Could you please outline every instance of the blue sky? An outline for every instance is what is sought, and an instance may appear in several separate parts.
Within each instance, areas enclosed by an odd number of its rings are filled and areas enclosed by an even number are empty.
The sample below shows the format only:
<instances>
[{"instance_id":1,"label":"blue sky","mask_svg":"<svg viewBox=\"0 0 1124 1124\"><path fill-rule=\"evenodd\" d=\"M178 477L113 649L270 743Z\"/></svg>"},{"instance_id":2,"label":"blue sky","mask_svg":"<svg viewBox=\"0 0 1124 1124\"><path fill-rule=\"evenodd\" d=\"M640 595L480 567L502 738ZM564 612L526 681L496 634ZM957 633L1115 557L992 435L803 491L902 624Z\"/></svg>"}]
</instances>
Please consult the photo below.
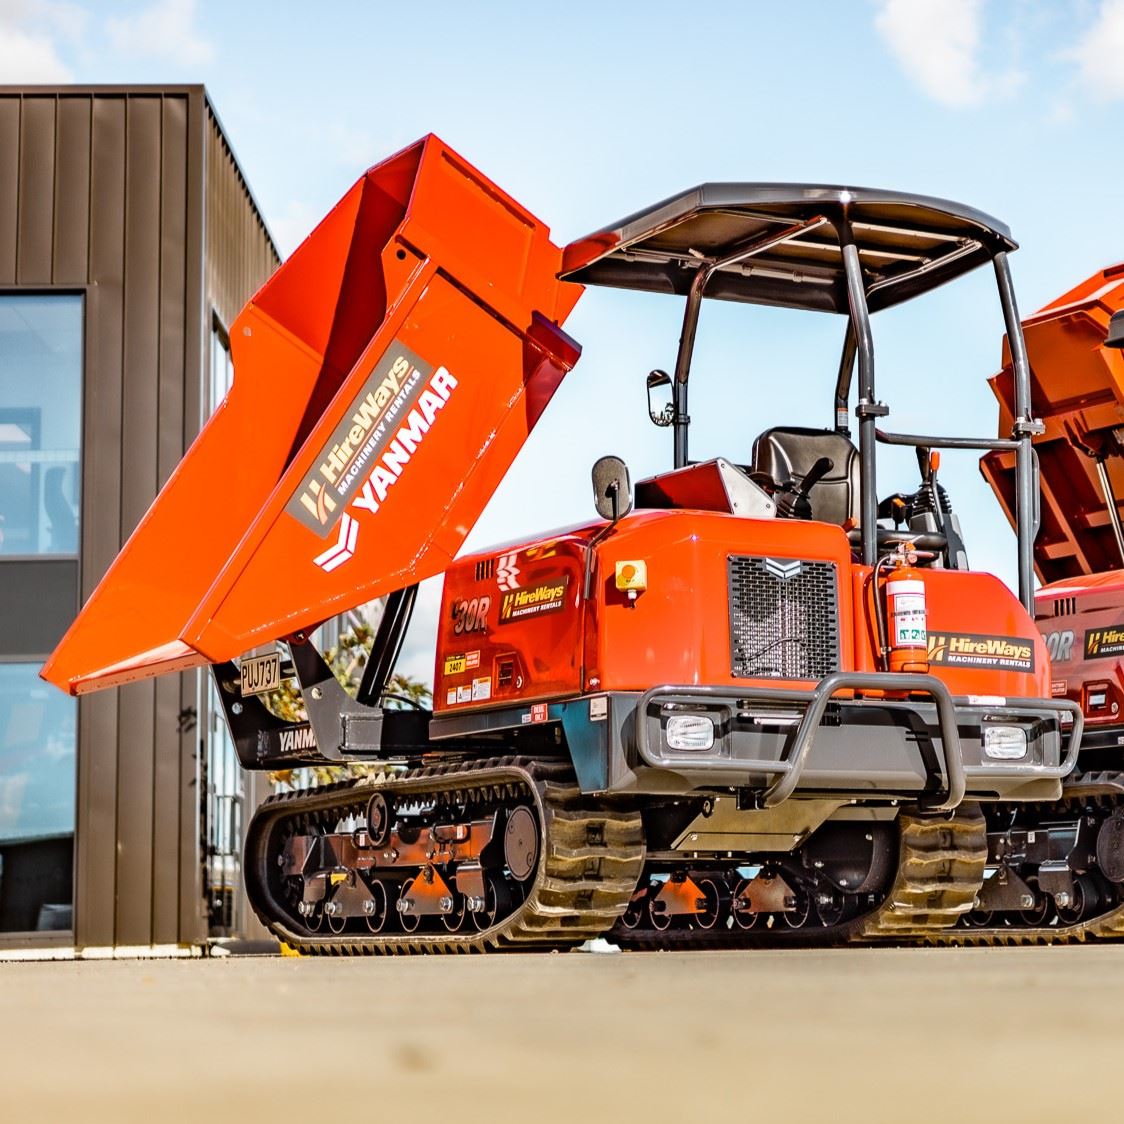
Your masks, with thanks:
<instances>
[{"instance_id":1,"label":"blue sky","mask_svg":"<svg viewBox=\"0 0 1124 1124\"><path fill-rule=\"evenodd\" d=\"M866 0L772 3L374 3L316 4L163 0L108 4L47 0L0 0L0 82L205 82L281 250L289 252L367 166L426 132L435 131L550 225L562 243L703 180L809 181L888 187L962 200L1004 219L1023 246L1011 262L1026 315L1099 267L1124 260L1124 0ZM585 351L469 541L477 547L583 519L592 512L587 468L603 452L619 453L640 477L668 466L669 438L646 422L643 381L648 369L672 365L682 306L671 298L592 290L566 325ZM693 454L747 459L754 435L771 424L828 424L842 322L833 317L721 306L704 312L692 392ZM896 429L990 433L996 410L985 380L998 364L1002 328L991 273L979 272L918 303L875 316L880 392ZM1014 541L970 456L946 457L944 479L962 516L973 564L1012 578ZM429 680L437 589L429 588L404 668ZM879 464L883 492L911 487L917 473L909 455Z\"/></svg>"}]
</instances>

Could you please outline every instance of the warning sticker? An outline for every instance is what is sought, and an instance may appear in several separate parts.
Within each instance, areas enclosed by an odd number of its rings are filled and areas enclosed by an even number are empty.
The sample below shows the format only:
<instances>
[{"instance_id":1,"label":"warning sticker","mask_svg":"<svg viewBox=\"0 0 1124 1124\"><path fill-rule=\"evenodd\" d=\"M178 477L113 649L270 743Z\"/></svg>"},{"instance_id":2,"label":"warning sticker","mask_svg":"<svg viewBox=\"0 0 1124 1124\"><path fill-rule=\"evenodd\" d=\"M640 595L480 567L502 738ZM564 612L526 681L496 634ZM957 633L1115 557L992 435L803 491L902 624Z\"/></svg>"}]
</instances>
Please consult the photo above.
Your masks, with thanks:
<instances>
[{"instance_id":1,"label":"warning sticker","mask_svg":"<svg viewBox=\"0 0 1124 1124\"><path fill-rule=\"evenodd\" d=\"M894 598L893 617L893 643L895 647L910 647L923 648L927 646L926 609L926 602L923 594L899 594Z\"/></svg>"},{"instance_id":2,"label":"warning sticker","mask_svg":"<svg viewBox=\"0 0 1124 1124\"><path fill-rule=\"evenodd\" d=\"M1029 639L990 635L960 633L930 632L928 640L928 659L931 664L972 668L1032 672L1035 666L1034 642Z\"/></svg>"},{"instance_id":3,"label":"warning sticker","mask_svg":"<svg viewBox=\"0 0 1124 1124\"><path fill-rule=\"evenodd\" d=\"M472 683L472 699L475 701L483 701L491 698L491 689L492 685L490 677L474 679Z\"/></svg>"}]
</instances>

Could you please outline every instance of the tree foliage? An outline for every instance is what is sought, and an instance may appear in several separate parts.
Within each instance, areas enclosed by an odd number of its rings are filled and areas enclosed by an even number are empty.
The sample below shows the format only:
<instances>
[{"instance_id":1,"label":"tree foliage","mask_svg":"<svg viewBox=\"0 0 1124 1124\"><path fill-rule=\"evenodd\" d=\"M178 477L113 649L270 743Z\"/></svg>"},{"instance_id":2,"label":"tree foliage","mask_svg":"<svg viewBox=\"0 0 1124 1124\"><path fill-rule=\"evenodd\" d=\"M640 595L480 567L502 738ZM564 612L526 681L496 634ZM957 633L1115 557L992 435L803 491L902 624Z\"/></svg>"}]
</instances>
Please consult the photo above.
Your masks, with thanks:
<instances>
[{"instance_id":1,"label":"tree foliage","mask_svg":"<svg viewBox=\"0 0 1124 1124\"><path fill-rule=\"evenodd\" d=\"M324 652L325 659L340 684L353 698L357 693L373 644L374 628L368 624L360 624L341 634L338 643ZM339 766L318 766L270 773L271 783L294 788L300 788L384 772L389 766L358 763L349 763ZM433 692L425 683L396 672L389 681L383 703L385 709L401 709L407 707L431 708ZM307 717L299 689L294 681L285 681L280 689L267 697L267 705L275 714L289 721L306 721Z\"/></svg>"}]
</instances>

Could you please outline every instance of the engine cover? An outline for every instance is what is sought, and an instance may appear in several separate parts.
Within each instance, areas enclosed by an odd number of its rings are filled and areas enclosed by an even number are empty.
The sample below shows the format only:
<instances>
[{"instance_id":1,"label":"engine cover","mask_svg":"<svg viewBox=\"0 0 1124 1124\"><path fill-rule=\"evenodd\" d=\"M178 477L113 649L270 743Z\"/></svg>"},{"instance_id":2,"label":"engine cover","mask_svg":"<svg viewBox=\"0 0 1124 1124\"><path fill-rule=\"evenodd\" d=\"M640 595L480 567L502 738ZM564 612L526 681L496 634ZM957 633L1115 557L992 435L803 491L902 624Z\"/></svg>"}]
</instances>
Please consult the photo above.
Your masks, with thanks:
<instances>
[{"instance_id":1,"label":"engine cover","mask_svg":"<svg viewBox=\"0 0 1124 1124\"><path fill-rule=\"evenodd\" d=\"M436 712L506 702L563 697L583 690L584 568L589 530L459 561L447 572L439 628L435 673L434 708Z\"/></svg>"}]
</instances>

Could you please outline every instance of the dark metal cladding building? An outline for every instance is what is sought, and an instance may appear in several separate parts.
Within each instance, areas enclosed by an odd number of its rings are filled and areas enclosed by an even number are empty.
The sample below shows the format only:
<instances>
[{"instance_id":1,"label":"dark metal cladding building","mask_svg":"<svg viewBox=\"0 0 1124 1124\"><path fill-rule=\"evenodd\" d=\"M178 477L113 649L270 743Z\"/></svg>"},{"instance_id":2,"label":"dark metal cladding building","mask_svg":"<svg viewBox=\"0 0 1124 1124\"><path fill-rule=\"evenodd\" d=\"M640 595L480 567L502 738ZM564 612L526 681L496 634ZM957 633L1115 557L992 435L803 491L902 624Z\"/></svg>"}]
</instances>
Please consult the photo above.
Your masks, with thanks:
<instances>
[{"instance_id":1,"label":"dark metal cladding building","mask_svg":"<svg viewBox=\"0 0 1124 1124\"><path fill-rule=\"evenodd\" d=\"M237 858L246 793L203 676L194 672L71 700L38 679L37 671L230 384L227 326L280 260L203 86L0 88L0 945L58 943L83 947L184 945L252 931L241 902ZM201 527L183 526L180 550L189 551Z\"/></svg>"}]
</instances>

